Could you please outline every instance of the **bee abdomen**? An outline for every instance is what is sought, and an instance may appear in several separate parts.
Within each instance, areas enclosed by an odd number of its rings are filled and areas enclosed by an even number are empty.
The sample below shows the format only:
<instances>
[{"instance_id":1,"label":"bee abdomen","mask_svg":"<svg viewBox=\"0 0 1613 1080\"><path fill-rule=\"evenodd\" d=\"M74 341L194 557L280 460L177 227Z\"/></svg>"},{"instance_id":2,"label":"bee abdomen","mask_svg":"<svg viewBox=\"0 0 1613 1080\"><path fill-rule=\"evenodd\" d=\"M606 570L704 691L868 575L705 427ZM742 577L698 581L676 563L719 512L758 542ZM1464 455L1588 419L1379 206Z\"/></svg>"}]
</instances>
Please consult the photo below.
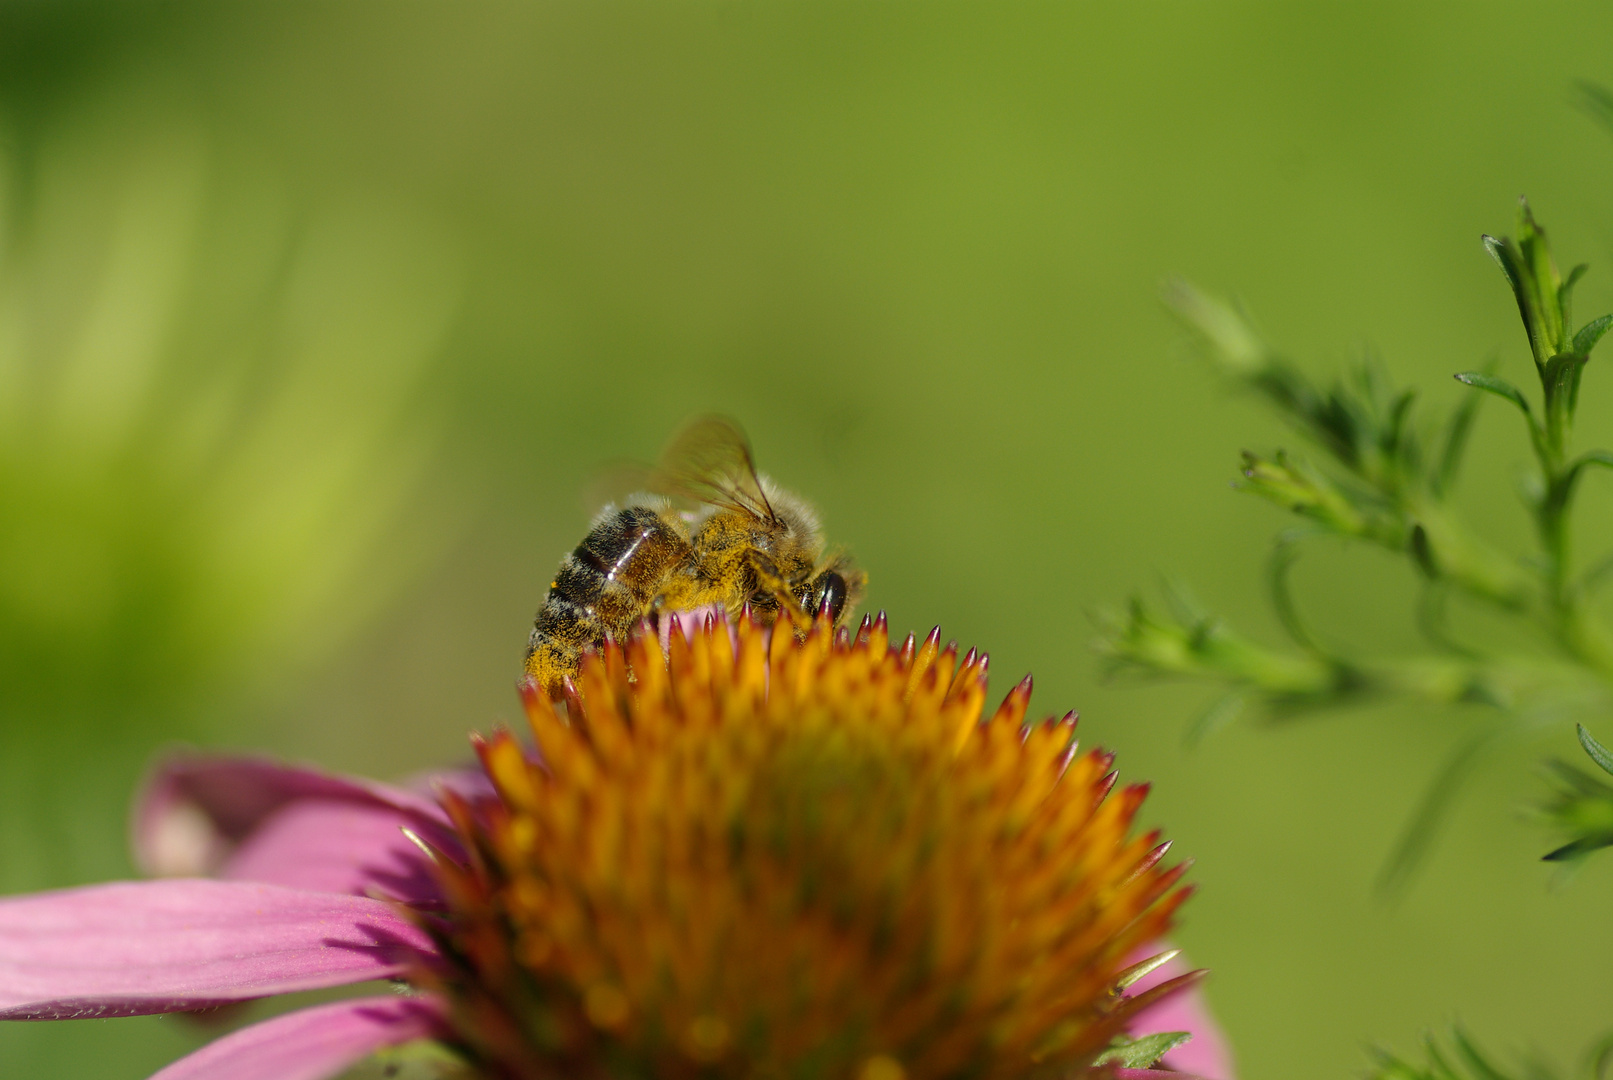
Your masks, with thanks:
<instances>
[{"instance_id":1,"label":"bee abdomen","mask_svg":"<svg viewBox=\"0 0 1613 1080\"><path fill-rule=\"evenodd\" d=\"M526 672L542 685L551 687L575 671L581 650L602 643L607 636L623 636L644 614L664 579L687 554L689 542L653 508L639 506L620 509L598 520L581 544L565 557L537 615L526 654Z\"/></svg>"}]
</instances>

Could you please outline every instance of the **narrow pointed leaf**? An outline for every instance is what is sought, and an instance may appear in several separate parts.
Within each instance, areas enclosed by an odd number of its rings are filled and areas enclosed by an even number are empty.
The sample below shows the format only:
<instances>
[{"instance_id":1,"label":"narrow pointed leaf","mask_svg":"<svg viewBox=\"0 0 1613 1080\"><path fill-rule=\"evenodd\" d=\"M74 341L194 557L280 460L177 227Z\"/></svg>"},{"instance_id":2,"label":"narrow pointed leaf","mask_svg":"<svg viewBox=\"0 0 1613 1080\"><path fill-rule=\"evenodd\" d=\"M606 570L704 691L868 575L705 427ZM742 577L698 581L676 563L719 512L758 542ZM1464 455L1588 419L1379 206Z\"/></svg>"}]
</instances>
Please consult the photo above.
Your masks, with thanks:
<instances>
[{"instance_id":1,"label":"narrow pointed leaf","mask_svg":"<svg viewBox=\"0 0 1613 1080\"><path fill-rule=\"evenodd\" d=\"M1485 234L1481 240L1486 250L1502 270L1515 294L1520 288L1520 281L1514 256L1506 240Z\"/></svg>"},{"instance_id":2,"label":"narrow pointed leaf","mask_svg":"<svg viewBox=\"0 0 1613 1080\"><path fill-rule=\"evenodd\" d=\"M1377 886L1382 893L1392 896L1404 888L1428 852L1434 834L1443 822L1452 801L1483 755L1490 751L1503 734L1503 728L1492 727L1473 734L1453 748L1424 793L1416 810L1379 875Z\"/></svg>"},{"instance_id":3,"label":"narrow pointed leaf","mask_svg":"<svg viewBox=\"0 0 1613 1080\"><path fill-rule=\"evenodd\" d=\"M1243 690L1235 690L1213 701L1189 726L1183 736L1185 744L1190 747L1196 747L1209 736L1235 721L1244 711L1248 703L1248 697Z\"/></svg>"},{"instance_id":4,"label":"narrow pointed leaf","mask_svg":"<svg viewBox=\"0 0 1613 1080\"><path fill-rule=\"evenodd\" d=\"M1452 1037L1460 1055L1466 1062L1472 1074L1482 1080L1510 1080L1507 1076L1495 1068L1483 1055L1471 1041L1464 1030L1458 1027L1453 1030Z\"/></svg>"},{"instance_id":5,"label":"narrow pointed leaf","mask_svg":"<svg viewBox=\"0 0 1613 1080\"><path fill-rule=\"evenodd\" d=\"M1559 862L1568 862L1606 847L1613 846L1613 837L1581 837L1542 856L1542 861Z\"/></svg>"},{"instance_id":6,"label":"narrow pointed leaf","mask_svg":"<svg viewBox=\"0 0 1613 1080\"><path fill-rule=\"evenodd\" d=\"M1589 269L1589 263L1581 263L1572 268L1559 289L1559 296L1563 297L1570 293L1573 288Z\"/></svg>"},{"instance_id":7,"label":"narrow pointed leaf","mask_svg":"<svg viewBox=\"0 0 1613 1080\"><path fill-rule=\"evenodd\" d=\"M1433 479L1435 493L1441 495L1447 493L1455 482L1466 446L1468 436L1482 399L1475 395L1465 395L1453 411L1447 426L1437 470Z\"/></svg>"},{"instance_id":8,"label":"narrow pointed leaf","mask_svg":"<svg viewBox=\"0 0 1613 1080\"><path fill-rule=\"evenodd\" d=\"M1607 468L1613 468L1613 453L1605 450L1593 450L1585 453L1575 460L1565 471L1566 481L1563 487L1565 493L1564 498L1568 498L1566 492L1571 492L1579 477L1586 467L1592 465L1597 465Z\"/></svg>"},{"instance_id":9,"label":"narrow pointed leaf","mask_svg":"<svg viewBox=\"0 0 1613 1080\"><path fill-rule=\"evenodd\" d=\"M1589 757L1605 772L1613 775L1613 753L1591 735L1583 725L1576 725L1580 743Z\"/></svg>"},{"instance_id":10,"label":"narrow pointed leaf","mask_svg":"<svg viewBox=\"0 0 1613 1080\"><path fill-rule=\"evenodd\" d=\"M1613 93L1603 86L1588 80L1581 79L1575 81L1579 107L1609 131L1613 131Z\"/></svg>"},{"instance_id":11,"label":"narrow pointed leaf","mask_svg":"<svg viewBox=\"0 0 1613 1080\"><path fill-rule=\"evenodd\" d=\"M1508 381L1500 377L1481 372L1462 372L1453 376L1456 380L1465 384L1497 395L1513 403L1527 416L1531 416L1531 410L1527 400L1519 389Z\"/></svg>"},{"instance_id":12,"label":"narrow pointed leaf","mask_svg":"<svg viewBox=\"0 0 1613 1080\"><path fill-rule=\"evenodd\" d=\"M1577 332L1573 341L1573 351L1582 355L1589 354L1595 346L1613 324L1613 314L1608 314L1595 319L1588 323Z\"/></svg>"}]
</instances>

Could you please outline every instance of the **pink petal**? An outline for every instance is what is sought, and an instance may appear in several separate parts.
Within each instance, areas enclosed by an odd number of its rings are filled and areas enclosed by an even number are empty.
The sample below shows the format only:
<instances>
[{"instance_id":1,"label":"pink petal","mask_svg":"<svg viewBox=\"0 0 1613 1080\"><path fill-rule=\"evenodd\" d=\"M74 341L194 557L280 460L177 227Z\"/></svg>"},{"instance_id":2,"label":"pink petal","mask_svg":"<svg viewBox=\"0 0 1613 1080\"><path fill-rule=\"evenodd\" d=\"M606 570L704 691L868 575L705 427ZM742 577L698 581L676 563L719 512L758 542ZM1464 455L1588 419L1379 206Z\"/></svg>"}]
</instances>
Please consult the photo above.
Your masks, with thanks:
<instances>
[{"instance_id":1,"label":"pink petal","mask_svg":"<svg viewBox=\"0 0 1613 1080\"><path fill-rule=\"evenodd\" d=\"M1193 1037L1189 1042L1167 1053L1160 1063L1164 1068L1216 1080L1235 1080L1235 1072L1229 1043L1210 1011L1201 990L1195 986L1138 1013L1129 1024L1133 1036L1176 1031L1189 1031ZM1134 996L1191 970L1180 956L1151 972L1127 989L1126 996ZM1129 958L1133 964L1168 949L1168 943L1157 942ZM1145 1080L1149 1070L1129 1070L1139 1074L1134 1080Z\"/></svg>"},{"instance_id":2,"label":"pink petal","mask_svg":"<svg viewBox=\"0 0 1613 1080\"><path fill-rule=\"evenodd\" d=\"M137 865L153 876L225 876L287 886L363 894L374 889L409 902L432 903L440 898L423 856L398 831L407 827L454 856L460 849L439 806L431 799L410 790L278 763L268 759L194 756L171 759L154 770L139 798L134 818L133 844Z\"/></svg>"},{"instance_id":3,"label":"pink petal","mask_svg":"<svg viewBox=\"0 0 1613 1080\"><path fill-rule=\"evenodd\" d=\"M210 1044L156 1073L151 1080L326 1080L377 1050L446 1033L439 1003L429 998L368 997L332 1003L287 1014L241 1029Z\"/></svg>"},{"instance_id":4,"label":"pink petal","mask_svg":"<svg viewBox=\"0 0 1613 1080\"><path fill-rule=\"evenodd\" d=\"M287 992L330 987L395 976L435 950L426 934L382 901L250 883L175 879L151 882L117 883L0 899L0 1019L57 1019L145 1014L193 1009Z\"/></svg>"},{"instance_id":5,"label":"pink petal","mask_svg":"<svg viewBox=\"0 0 1613 1080\"><path fill-rule=\"evenodd\" d=\"M312 798L292 801L268 816L225 860L217 873L221 878L270 883L299 889L361 895L377 889L386 896L417 904L440 902L442 895L424 854L402 831L404 827L417 828L419 823L391 808L360 802Z\"/></svg>"},{"instance_id":6,"label":"pink petal","mask_svg":"<svg viewBox=\"0 0 1613 1080\"><path fill-rule=\"evenodd\" d=\"M470 801L497 798L496 790L480 766L465 766L460 768L435 769L415 774L402 781L402 786L411 792L427 795L436 801L439 791L451 791Z\"/></svg>"}]
</instances>

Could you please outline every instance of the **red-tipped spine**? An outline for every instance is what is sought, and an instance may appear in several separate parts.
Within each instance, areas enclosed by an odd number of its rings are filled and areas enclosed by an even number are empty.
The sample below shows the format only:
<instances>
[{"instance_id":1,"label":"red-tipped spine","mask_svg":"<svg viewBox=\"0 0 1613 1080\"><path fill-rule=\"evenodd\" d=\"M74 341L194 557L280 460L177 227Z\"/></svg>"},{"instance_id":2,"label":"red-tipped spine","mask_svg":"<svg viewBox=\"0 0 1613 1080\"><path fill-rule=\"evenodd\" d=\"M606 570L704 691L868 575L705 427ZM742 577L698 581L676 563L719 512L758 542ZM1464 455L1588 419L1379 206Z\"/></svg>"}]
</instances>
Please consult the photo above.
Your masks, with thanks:
<instances>
[{"instance_id":1,"label":"red-tipped spine","mask_svg":"<svg viewBox=\"0 0 1613 1080\"><path fill-rule=\"evenodd\" d=\"M591 744L592 736L587 720L585 702L573 679L568 675L561 683L561 696L566 705L568 723L577 733Z\"/></svg>"},{"instance_id":2,"label":"red-tipped spine","mask_svg":"<svg viewBox=\"0 0 1613 1080\"><path fill-rule=\"evenodd\" d=\"M1140 861L1134 871L1132 876L1146 873L1156 867L1172 847L1172 841L1157 842L1161 832L1157 829L1151 831L1144 839L1145 843L1154 845Z\"/></svg>"},{"instance_id":3,"label":"red-tipped spine","mask_svg":"<svg viewBox=\"0 0 1613 1080\"><path fill-rule=\"evenodd\" d=\"M1118 771L1111 771L1103 775L1093 787L1093 803L1095 807L1107 799L1116 785L1118 778ZM1112 762L1112 755L1107 755Z\"/></svg>"},{"instance_id":4,"label":"red-tipped spine","mask_svg":"<svg viewBox=\"0 0 1613 1080\"><path fill-rule=\"evenodd\" d=\"M1001 723L1017 727L1023 723L1033 689L1033 678L1028 673L1007 695L992 717L990 722L994 724Z\"/></svg>"},{"instance_id":5,"label":"red-tipped spine","mask_svg":"<svg viewBox=\"0 0 1613 1080\"><path fill-rule=\"evenodd\" d=\"M855 644L859 649L868 647L872 634L873 619L871 615L865 614L860 622L855 639Z\"/></svg>"},{"instance_id":6,"label":"red-tipped spine","mask_svg":"<svg viewBox=\"0 0 1613 1080\"><path fill-rule=\"evenodd\" d=\"M1057 723L1069 729L1069 741L1064 751L1060 756L1057 763L1058 774L1062 776L1077 756L1079 749L1079 743L1075 735L1079 720L1079 715L1076 711L1070 710Z\"/></svg>"}]
</instances>

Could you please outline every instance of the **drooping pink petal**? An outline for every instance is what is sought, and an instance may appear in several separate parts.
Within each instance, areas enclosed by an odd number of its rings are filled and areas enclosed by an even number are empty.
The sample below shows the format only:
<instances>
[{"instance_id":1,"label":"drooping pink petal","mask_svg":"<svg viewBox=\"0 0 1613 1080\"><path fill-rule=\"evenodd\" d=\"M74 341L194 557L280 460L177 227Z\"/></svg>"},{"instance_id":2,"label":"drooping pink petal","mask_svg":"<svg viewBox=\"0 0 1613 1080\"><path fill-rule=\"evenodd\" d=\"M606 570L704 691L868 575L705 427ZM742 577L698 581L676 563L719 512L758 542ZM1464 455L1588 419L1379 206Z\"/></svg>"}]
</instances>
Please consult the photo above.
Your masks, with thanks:
<instances>
[{"instance_id":1,"label":"drooping pink petal","mask_svg":"<svg viewBox=\"0 0 1613 1080\"><path fill-rule=\"evenodd\" d=\"M480 766L467 765L457 768L433 769L412 775L401 782L401 786L412 792L428 796L436 802L441 791L450 791L470 801L498 798L496 790Z\"/></svg>"},{"instance_id":2,"label":"drooping pink petal","mask_svg":"<svg viewBox=\"0 0 1613 1080\"><path fill-rule=\"evenodd\" d=\"M362 895L376 888L389 897L421 905L440 903L441 889L430 872L427 857L401 830L418 824L393 808L355 801L308 798L291 801L271 814L230 853L218 870L219 878L263 882L301 889Z\"/></svg>"},{"instance_id":3,"label":"drooping pink petal","mask_svg":"<svg viewBox=\"0 0 1613 1080\"><path fill-rule=\"evenodd\" d=\"M152 876L226 876L288 886L364 894L373 889L409 902L431 904L440 898L422 855L399 832L405 826L441 849L457 856L459 847L439 806L432 799L410 790L252 757L180 756L162 763L150 776L136 805L132 842L138 866Z\"/></svg>"},{"instance_id":4,"label":"drooping pink petal","mask_svg":"<svg viewBox=\"0 0 1613 1080\"><path fill-rule=\"evenodd\" d=\"M54 1019L132 1015L187 1010L293 991L323 988L400 975L415 959L435 954L427 935L385 903L367 898L296 890L255 883L170 878L164 881L115 883L0 899L0 1019Z\"/></svg>"},{"instance_id":5,"label":"drooping pink petal","mask_svg":"<svg viewBox=\"0 0 1613 1080\"><path fill-rule=\"evenodd\" d=\"M213 1042L156 1073L152 1080L327 1080L379 1049L447 1033L439 1003L430 998L369 997L333 1003L293 1012L242 1029Z\"/></svg>"},{"instance_id":6,"label":"drooping pink petal","mask_svg":"<svg viewBox=\"0 0 1613 1080\"><path fill-rule=\"evenodd\" d=\"M1190 1041L1166 1054L1160 1063L1162 1068L1215 1080L1236 1080L1229 1042L1210 1012L1201 990L1197 986L1176 994L1136 1014L1129 1025L1132 1036L1187 1030L1193 1036ZM1176 957L1139 980L1127 989L1126 996L1133 997L1191 970L1181 957ZM1166 943L1156 943L1129 958L1134 964L1169 948ZM1151 1070L1120 1070L1139 1074L1133 1080L1148 1080Z\"/></svg>"}]
</instances>

